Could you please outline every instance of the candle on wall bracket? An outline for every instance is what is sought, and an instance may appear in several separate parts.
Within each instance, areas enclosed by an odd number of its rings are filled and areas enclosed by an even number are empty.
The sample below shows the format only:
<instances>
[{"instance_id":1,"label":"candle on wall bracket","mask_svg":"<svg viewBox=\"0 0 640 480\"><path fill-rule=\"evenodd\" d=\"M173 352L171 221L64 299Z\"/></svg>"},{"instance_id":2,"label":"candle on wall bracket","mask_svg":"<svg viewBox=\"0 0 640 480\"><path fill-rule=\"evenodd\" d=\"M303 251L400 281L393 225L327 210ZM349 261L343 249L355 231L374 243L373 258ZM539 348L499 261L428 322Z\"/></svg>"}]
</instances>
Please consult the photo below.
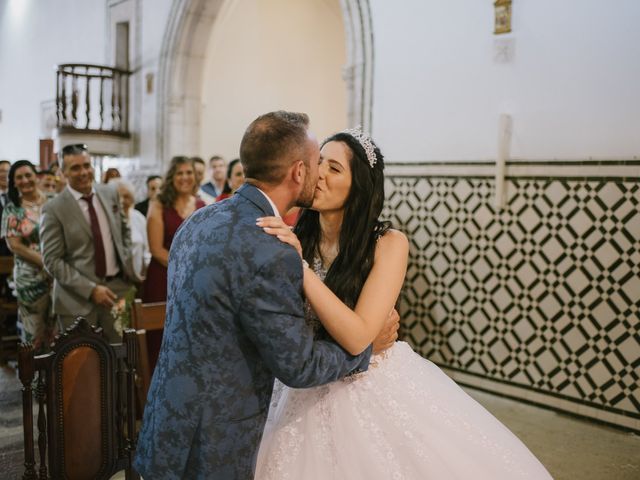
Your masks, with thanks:
<instances>
[{"instance_id":1,"label":"candle on wall bracket","mask_svg":"<svg viewBox=\"0 0 640 480\"><path fill-rule=\"evenodd\" d=\"M494 3L495 17L494 34L503 34L511 32L511 20L512 4L512 0L496 0Z\"/></svg>"},{"instance_id":2,"label":"candle on wall bracket","mask_svg":"<svg viewBox=\"0 0 640 480\"><path fill-rule=\"evenodd\" d=\"M512 132L512 119L510 115L502 113L499 118L498 135L498 154L496 159L495 182L495 195L494 204L496 211L500 210L504 208L506 197L506 184L505 180L506 174L506 162L509 156L510 147Z\"/></svg>"}]
</instances>

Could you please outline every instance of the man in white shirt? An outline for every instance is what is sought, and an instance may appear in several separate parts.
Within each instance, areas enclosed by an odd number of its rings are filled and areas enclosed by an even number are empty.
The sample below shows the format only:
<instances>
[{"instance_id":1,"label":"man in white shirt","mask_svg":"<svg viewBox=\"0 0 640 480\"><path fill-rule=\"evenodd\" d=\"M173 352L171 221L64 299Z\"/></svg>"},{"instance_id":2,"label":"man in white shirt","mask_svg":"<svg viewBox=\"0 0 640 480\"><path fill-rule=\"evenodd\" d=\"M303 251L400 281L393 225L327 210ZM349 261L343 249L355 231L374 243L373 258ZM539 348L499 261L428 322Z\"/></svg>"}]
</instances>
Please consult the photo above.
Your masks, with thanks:
<instances>
[{"instance_id":1,"label":"man in white shirt","mask_svg":"<svg viewBox=\"0 0 640 480\"><path fill-rule=\"evenodd\" d=\"M126 225L117 192L108 186L94 185L94 171L86 145L68 145L62 149L62 169L68 183L67 188L44 206L40 230L41 246L45 268L54 279L53 294L53 310L58 316L61 329L70 326L78 316L84 316L90 324L102 327L110 341L117 342L121 339L113 327L111 308L128 290L134 277L131 266L130 234Z\"/></svg>"}]
</instances>

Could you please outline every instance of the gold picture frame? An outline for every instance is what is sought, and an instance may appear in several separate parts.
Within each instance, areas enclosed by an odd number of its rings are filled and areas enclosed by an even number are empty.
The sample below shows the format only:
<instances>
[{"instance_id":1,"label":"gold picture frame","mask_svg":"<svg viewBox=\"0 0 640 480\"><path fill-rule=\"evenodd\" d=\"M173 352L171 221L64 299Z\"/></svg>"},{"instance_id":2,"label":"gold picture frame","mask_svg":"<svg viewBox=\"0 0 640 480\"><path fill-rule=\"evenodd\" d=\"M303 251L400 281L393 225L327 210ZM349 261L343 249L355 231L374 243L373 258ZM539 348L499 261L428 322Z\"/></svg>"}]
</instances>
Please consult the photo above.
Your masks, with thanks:
<instances>
[{"instance_id":1,"label":"gold picture frame","mask_svg":"<svg viewBox=\"0 0 640 480\"><path fill-rule=\"evenodd\" d=\"M512 0L496 0L494 4L495 14L495 25L494 34L503 34L511 32L511 22Z\"/></svg>"}]
</instances>

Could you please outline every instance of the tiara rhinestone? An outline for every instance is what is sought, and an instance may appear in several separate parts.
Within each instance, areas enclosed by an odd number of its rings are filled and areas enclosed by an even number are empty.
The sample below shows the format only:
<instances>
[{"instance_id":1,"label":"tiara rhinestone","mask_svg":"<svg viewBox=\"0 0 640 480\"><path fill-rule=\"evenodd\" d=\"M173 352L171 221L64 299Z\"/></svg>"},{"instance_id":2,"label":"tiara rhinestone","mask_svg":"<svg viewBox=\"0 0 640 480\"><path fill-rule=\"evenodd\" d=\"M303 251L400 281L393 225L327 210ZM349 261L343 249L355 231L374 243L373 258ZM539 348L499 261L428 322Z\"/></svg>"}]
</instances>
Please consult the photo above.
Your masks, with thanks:
<instances>
[{"instance_id":1,"label":"tiara rhinestone","mask_svg":"<svg viewBox=\"0 0 640 480\"><path fill-rule=\"evenodd\" d=\"M377 163L377 159L374 147L372 142L369 136L362 131L361 126L357 125L355 128L343 130L342 132L350 135L356 139L361 145L365 151L367 158L371 168Z\"/></svg>"}]
</instances>

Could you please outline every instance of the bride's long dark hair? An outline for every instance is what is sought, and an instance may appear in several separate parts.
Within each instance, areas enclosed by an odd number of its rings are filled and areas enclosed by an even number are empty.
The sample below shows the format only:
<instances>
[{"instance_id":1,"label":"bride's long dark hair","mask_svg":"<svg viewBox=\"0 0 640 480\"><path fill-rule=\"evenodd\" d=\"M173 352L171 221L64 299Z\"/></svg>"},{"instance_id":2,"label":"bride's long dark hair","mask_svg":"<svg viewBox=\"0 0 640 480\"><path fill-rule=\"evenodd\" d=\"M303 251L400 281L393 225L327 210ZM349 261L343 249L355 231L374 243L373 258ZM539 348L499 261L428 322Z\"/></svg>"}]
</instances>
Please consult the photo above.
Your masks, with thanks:
<instances>
[{"instance_id":1,"label":"bride's long dark hair","mask_svg":"<svg viewBox=\"0 0 640 480\"><path fill-rule=\"evenodd\" d=\"M384 202L384 167L383 156L378 148L373 142L376 159L375 165L371 167L365 151L360 142L349 133L340 132L324 140L322 146L333 141L343 142L351 153L350 164L352 176L352 184L344 206L344 212L339 241L339 252L328 271L324 283L349 307L354 308L363 286L371 270L373 264L377 239L390 227L390 223L379 221ZM308 209L301 214L294 230L303 247L303 257L311 264L315 256L320 256L319 248L321 233L318 212Z\"/></svg>"}]
</instances>

